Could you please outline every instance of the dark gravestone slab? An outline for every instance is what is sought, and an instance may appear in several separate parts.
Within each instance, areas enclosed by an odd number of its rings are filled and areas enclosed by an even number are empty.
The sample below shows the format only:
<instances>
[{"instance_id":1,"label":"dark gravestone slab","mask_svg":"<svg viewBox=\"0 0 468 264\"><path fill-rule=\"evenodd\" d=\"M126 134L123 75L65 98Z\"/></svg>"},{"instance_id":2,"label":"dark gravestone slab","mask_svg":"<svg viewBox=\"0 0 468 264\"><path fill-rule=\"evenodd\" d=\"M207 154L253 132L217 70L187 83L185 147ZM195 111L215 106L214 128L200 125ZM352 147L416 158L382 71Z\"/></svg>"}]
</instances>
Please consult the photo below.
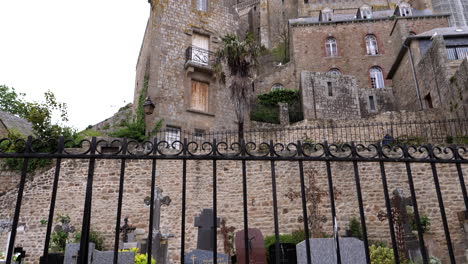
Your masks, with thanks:
<instances>
[{"instance_id":1,"label":"dark gravestone slab","mask_svg":"<svg viewBox=\"0 0 468 264\"><path fill-rule=\"evenodd\" d=\"M312 263L329 264L337 264L336 248L334 238L320 238L314 239L313 237L310 241ZM342 264L365 264L366 262L364 243L360 240L356 238L340 238L340 251ZM307 263L306 243L304 241L296 245L297 251L297 263L302 264Z\"/></svg>"},{"instance_id":2,"label":"dark gravestone slab","mask_svg":"<svg viewBox=\"0 0 468 264\"><path fill-rule=\"evenodd\" d=\"M259 229L253 229L249 228L248 235L249 259L249 264L266 264L267 262L266 257L266 253L264 245L264 237ZM246 252L245 245L245 234L244 230L242 230L237 232L235 238L236 256L238 264L245 264L245 256Z\"/></svg>"},{"instance_id":3,"label":"dark gravestone slab","mask_svg":"<svg viewBox=\"0 0 468 264\"><path fill-rule=\"evenodd\" d=\"M73 264L77 263L78 252L80 248L80 244L78 243L71 243L66 245L65 253L65 257L64 264ZM94 252L95 246L95 244L93 243L89 243L89 250L88 259L88 263L91 263L92 256L92 252Z\"/></svg>"},{"instance_id":4,"label":"dark gravestone slab","mask_svg":"<svg viewBox=\"0 0 468 264\"><path fill-rule=\"evenodd\" d=\"M112 251L97 251L95 250L93 254L93 259L92 264L108 264L113 263L114 256L114 252ZM118 264L134 264L135 262L135 253L130 251L131 252L119 252L118 255Z\"/></svg>"},{"instance_id":5,"label":"dark gravestone slab","mask_svg":"<svg viewBox=\"0 0 468 264\"><path fill-rule=\"evenodd\" d=\"M216 226L214 225L213 220L213 214L214 214L212 209L203 209L201 215L195 218L195 226L199 228L198 230L197 249L212 251L214 242L213 239L213 232L216 232L216 230L220 225L220 221L217 217Z\"/></svg>"},{"instance_id":6,"label":"dark gravestone slab","mask_svg":"<svg viewBox=\"0 0 468 264\"><path fill-rule=\"evenodd\" d=\"M287 243L280 243L279 246L280 251L279 254L279 263L276 262L276 249L275 244L274 244L269 247L270 263L275 264L295 264L297 263L296 250L296 246L295 244Z\"/></svg>"},{"instance_id":7,"label":"dark gravestone slab","mask_svg":"<svg viewBox=\"0 0 468 264\"><path fill-rule=\"evenodd\" d=\"M200 250L198 249L186 254L184 259L186 264L207 264L214 263L213 258L213 253L212 251ZM220 264L228 264L228 256L224 254L221 253L217 253L217 263Z\"/></svg>"}]
</instances>

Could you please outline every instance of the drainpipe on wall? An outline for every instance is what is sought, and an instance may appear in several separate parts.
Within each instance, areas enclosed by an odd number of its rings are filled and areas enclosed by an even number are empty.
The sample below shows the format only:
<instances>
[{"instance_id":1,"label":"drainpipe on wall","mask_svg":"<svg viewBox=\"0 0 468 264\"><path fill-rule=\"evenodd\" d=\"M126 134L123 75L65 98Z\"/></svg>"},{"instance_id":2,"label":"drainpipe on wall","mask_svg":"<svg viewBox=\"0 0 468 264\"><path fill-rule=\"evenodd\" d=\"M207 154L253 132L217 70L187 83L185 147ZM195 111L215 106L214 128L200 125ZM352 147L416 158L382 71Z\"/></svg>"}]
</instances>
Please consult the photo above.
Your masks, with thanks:
<instances>
[{"instance_id":1,"label":"drainpipe on wall","mask_svg":"<svg viewBox=\"0 0 468 264\"><path fill-rule=\"evenodd\" d=\"M419 85L415 70L412 51L410 47L408 46L407 45L405 41L403 45L409 52L409 54L411 66L413 76L415 84L416 92L418 98L420 109L421 110L423 110L423 106L420 93Z\"/></svg>"}]
</instances>

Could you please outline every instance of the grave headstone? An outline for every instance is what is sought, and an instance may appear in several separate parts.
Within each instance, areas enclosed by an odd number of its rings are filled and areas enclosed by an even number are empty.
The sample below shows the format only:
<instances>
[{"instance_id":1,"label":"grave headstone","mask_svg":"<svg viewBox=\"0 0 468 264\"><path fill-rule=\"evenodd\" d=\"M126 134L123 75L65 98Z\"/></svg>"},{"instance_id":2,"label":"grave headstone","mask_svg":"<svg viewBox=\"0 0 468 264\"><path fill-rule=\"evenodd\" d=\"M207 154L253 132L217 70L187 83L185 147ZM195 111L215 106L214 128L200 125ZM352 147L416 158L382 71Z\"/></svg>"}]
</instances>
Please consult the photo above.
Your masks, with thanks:
<instances>
[{"instance_id":1,"label":"grave headstone","mask_svg":"<svg viewBox=\"0 0 468 264\"><path fill-rule=\"evenodd\" d=\"M213 237L213 232L215 232L220 225L220 220L218 217L214 226L213 219L213 214L214 214L212 209L203 209L201 215L195 218L195 226L198 227L198 232L197 249L205 250L209 251L213 251L213 246L214 242Z\"/></svg>"},{"instance_id":2,"label":"grave headstone","mask_svg":"<svg viewBox=\"0 0 468 264\"><path fill-rule=\"evenodd\" d=\"M92 260L92 264L108 264L113 263L114 257L114 252L112 251L100 251L94 250ZM135 262L135 253L130 251L128 252L119 252L118 255L118 264L134 264Z\"/></svg>"},{"instance_id":3,"label":"grave headstone","mask_svg":"<svg viewBox=\"0 0 468 264\"><path fill-rule=\"evenodd\" d=\"M190 253L186 254L184 259L186 264L205 264L214 263L213 257L213 253L212 251L202 250L197 249L190 252ZM228 264L228 258L227 254L217 253L217 263L220 264Z\"/></svg>"},{"instance_id":4,"label":"grave headstone","mask_svg":"<svg viewBox=\"0 0 468 264\"><path fill-rule=\"evenodd\" d=\"M313 238L309 240L310 244L312 263L329 264L337 264L336 246L334 238ZM366 262L364 242L356 238L340 238L340 244L341 264L365 264ZM297 259L297 264L302 264L307 263L306 241L303 241L296 245Z\"/></svg>"},{"instance_id":5,"label":"grave headstone","mask_svg":"<svg viewBox=\"0 0 468 264\"><path fill-rule=\"evenodd\" d=\"M80 244L78 243L71 243L66 245L65 253L65 257L64 264L76 264L78 259L78 253L80 248ZM91 263L92 256L92 252L93 254L95 248L95 244L93 243L89 243L88 263Z\"/></svg>"},{"instance_id":6,"label":"grave headstone","mask_svg":"<svg viewBox=\"0 0 468 264\"><path fill-rule=\"evenodd\" d=\"M264 245L264 237L259 229L249 228L248 231L248 240L249 262L251 264L267 264L266 255L266 251ZM237 232L235 237L236 257L238 264L245 264L245 256L246 252L245 243L245 234L244 230L242 230Z\"/></svg>"},{"instance_id":7,"label":"grave headstone","mask_svg":"<svg viewBox=\"0 0 468 264\"><path fill-rule=\"evenodd\" d=\"M418 239L412 231L412 229L407 211L407 206L413 206L412 201L410 197L405 198L402 189L397 189L393 191L393 195L391 199L393 217L392 221L393 221L396 227L396 232L398 249L400 254L416 262L422 259L422 255L420 249Z\"/></svg>"},{"instance_id":8,"label":"grave headstone","mask_svg":"<svg viewBox=\"0 0 468 264\"><path fill-rule=\"evenodd\" d=\"M135 231L136 227L133 226L128 224L128 218L125 218L124 220L124 224L121 228L120 226L120 233L122 233L122 239L123 243L132 242L134 242L134 240L129 240L129 235L132 234L133 231ZM134 236L132 236L131 239L134 239Z\"/></svg>"},{"instance_id":9,"label":"grave headstone","mask_svg":"<svg viewBox=\"0 0 468 264\"><path fill-rule=\"evenodd\" d=\"M160 223L161 209L162 205L169 206L171 202L170 196L162 196L163 189L157 188L153 205L153 224L152 248L152 255L155 259L157 264L164 264L168 263L167 250L168 252L168 239L174 236L168 232L162 233L160 229ZM145 198L145 204L150 205L150 198Z\"/></svg>"}]
</instances>

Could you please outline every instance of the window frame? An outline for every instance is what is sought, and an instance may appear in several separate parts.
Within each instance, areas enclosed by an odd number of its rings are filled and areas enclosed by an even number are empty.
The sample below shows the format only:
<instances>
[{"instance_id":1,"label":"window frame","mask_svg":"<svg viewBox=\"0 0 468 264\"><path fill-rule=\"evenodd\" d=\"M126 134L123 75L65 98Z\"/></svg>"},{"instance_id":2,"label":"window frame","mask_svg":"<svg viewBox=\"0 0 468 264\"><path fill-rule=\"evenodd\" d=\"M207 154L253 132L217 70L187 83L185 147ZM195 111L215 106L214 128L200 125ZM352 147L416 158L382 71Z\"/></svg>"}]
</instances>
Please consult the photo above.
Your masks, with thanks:
<instances>
[{"instance_id":1,"label":"window frame","mask_svg":"<svg viewBox=\"0 0 468 264\"><path fill-rule=\"evenodd\" d=\"M366 55L372 56L379 55L379 48L378 41L376 36L372 34L369 34L365 36L366 51Z\"/></svg>"},{"instance_id":2,"label":"window frame","mask_svg":"<svg viewBox=\"0 0 468 264\"><path fill-rule=\"evenodd\" d=\"M331 68L327 71L327 75L328 74L335 76L339 76L343 74L342 73L340 69L336 68Z\"/></svg>"},{"instance_id":3,"label":"window frame","mask_svg":"<svg viewBox=\"0 0 468 264\"><path fill-rule=\"evenodd\" d=\"M273 86L272 84L271 91L280 90L284 90L286 89L284 85L280 83L275 83Z\"/></svg>"},{"instance_id":4,"label":"window frame","mask_svg":"<svg viewBox=\"0 0 468 264\"><path fill-rule=\"evenodd\" d=\"M369 72L371 83L372 88L375 89L384 89L385 87L385 81L383 71L381 67L377 66L374 66L370 68Z\"/></svg>"},{"instance_id":5,"label":"window frame","mask_svg":"<svg viewBox=\"0 0 468 264\"><path fill-rule=\"evenodd\" d=\"M176 149L179 150L181 145L180 146L181 136L181 132L182 132L180 127L167 125L165 130L165 134L164 136L165 140L168 144L168 148ZM174 145L173 147L173 143L175 143Z\"/></svg>"},{"instance_id":6,"label":"window frame","mask_svg":"<svg viewBox=\"0 0 468 264\"><path fill-rule=\"evenodd\" d=\"M328 37L325 42L325 46L326 54L327 57L338 57L338 52L337 41L335 37Z\"/></svg>"}]
</instances>

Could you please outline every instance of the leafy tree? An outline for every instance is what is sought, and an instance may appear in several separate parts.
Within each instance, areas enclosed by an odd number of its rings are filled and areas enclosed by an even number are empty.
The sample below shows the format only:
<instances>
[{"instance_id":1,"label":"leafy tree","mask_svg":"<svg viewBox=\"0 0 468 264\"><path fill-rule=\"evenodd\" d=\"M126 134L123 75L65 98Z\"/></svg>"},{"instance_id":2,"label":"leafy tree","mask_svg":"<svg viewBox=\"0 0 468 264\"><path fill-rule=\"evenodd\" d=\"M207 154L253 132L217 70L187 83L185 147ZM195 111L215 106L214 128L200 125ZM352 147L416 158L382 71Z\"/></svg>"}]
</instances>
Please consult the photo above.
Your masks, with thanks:
<instances>
[{"instance_id":1,"label":"leafy tree","mask_svg":"<svg viewBox=\"0 0 468 264\"><path fill-rule=\"evenodd\" d=\"M253 34L249 33L244 40L240 40L238 36L229 34L222 38L222 46L216 53L216 59L215 70L221 78L221 80L225 80L226 75L223 71L223 62L229 70L230 83L229 85L230 95L235 107L235 111L238 123L238 131L240 140L244 138L244 118L246 113L248 113L249 106L251 95L251 79L253 71L258 67L258 59L265 49L265 48L258 43Z\"/></svg>"},{"instance_id":2,"label":"leafy tree","mask_svg":"<svg viewBox=\"0 0 468 264\"><path fill-rule=\"evenodd\" d=\"M11 113L13 114L24 118L26 113L27 113L26 106L26 102L23 97L26 95L23 93L17 93L14 88L10 88L4 85L0 85L0 110Z\"/></svg>"},{"instance_id":3,"label":"leafy tree","mask_svg":"<svg viewBox=\"0 0 468 264\"><path fill-rule=\"evenodd\" d=\"M36 152L49 152L55 150L56 146L52 141L47 141L50 139L56 139L62 136L69 138L75 138L77 133L74 129L53 123L53 117L58 113L61 122L68 122L67 105L58 101L55 96L51 91L47 91L44 95L44 102L30 102L24 99L25 93L17 93L15 89L2 85L0 88L0 110L2 110L23 118L30 122L32 125L34 136L43 140L47 144L37 145L34 146ZM31 159L27 169L31 172L38 168L51 164L51 160L47 159ZM16 152L21 151L24 147L24 143L12 144L9 145L5 143L0 147L5 151ZM17 170L22 170L22 159L16 158L5 159L10 168ZM10 130L9 138L13 140L20 139L25 139L27 135L22 135L16 131Z\"/></svg>"}]
</instances>

